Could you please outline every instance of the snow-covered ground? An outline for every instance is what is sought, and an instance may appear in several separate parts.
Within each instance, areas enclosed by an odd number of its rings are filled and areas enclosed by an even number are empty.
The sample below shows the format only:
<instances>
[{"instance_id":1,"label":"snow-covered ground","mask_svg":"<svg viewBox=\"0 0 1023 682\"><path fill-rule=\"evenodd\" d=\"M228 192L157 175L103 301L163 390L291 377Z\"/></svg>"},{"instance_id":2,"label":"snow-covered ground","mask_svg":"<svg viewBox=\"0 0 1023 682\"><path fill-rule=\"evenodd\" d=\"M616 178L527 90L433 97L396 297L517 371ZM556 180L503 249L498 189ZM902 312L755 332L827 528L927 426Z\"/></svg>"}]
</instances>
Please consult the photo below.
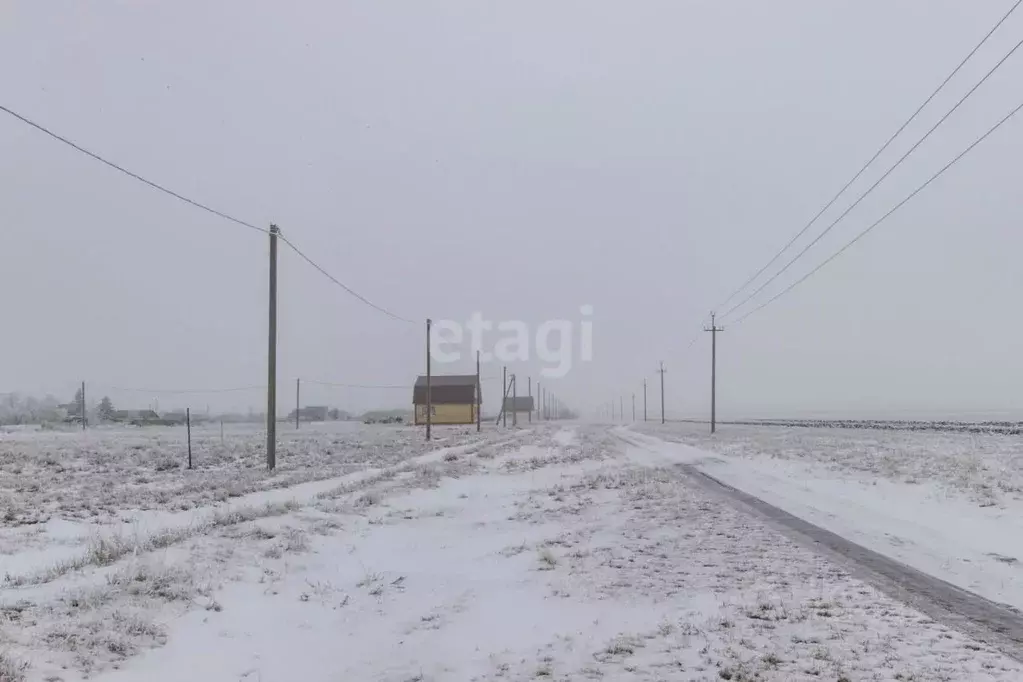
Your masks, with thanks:
<instances>
[{"instance_id":1,"label":"snow-covered ground","mask_svg":"<svg viewBox=\"0 0 1023 682\"><path fill-rule=\"evenodd\" d=\"M687 461L724 482L857 543L992 600L1023 609L1023 440L1019 436L725 426L711 437L705 426L686 424L640 424L631 430L660 439L648 441L646 451L658 453L668 461Z\"/></svg>"},{"instance_id":2,"label":"snow-covered ground","mask_svg":"<svg viewBox=\"0 0 1023 682\"><path fill-rule=\"evenodd\" d=\"M116 537L137 540L162 530L180 529L200 524L213 508L242 505L262 505L319 490L314 482L370 472L402 462L443 445L471 446L484 440L471 428L438 429L438 439L428 446L415 428L338 422L307 425L299 431L282 428L276 471L270 475L265 468L263 432L251 426L228 426L222 440L219 425L193 429L193 470L187 470L187 445L184 428L102 428L85 432L18 430L0 436L0 579L21 579L28 572L81 556L84 548L102 538Z\"/></svg>"},{"instance_id":3,"label":"snow-covered ground","mask_svg":"<svg viewBox=\"0 0 1023 682\"><path fill-rule=\"evenodd\" d=\"M192 508L193 523L176 526L173 513L132 536L102 535L79 548L81 560L19 572L0 591L0 680L180 681L482 680L755 680L1013 680L1023 678L1023 666L890 599L720 498L694 485L670 461L679 445L627 446L616 431L603 426L534 425L521 431L489 429L481 436L458 434L428 451L397 440L392 454L322 482L257 488L229 502ZM57 524L62 512L52 510L49 523Z\"/></svg>"}]
</instances>

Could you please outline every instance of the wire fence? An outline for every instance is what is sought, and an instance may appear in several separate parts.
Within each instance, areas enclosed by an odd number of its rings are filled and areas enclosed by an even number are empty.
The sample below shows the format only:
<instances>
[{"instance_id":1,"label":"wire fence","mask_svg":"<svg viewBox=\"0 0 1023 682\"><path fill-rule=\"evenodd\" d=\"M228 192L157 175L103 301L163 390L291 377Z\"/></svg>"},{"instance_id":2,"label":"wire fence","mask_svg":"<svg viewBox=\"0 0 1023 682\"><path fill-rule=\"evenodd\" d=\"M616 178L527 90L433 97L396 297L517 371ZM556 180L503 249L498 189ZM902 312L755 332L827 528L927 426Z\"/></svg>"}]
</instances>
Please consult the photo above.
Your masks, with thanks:
<instances>
[{"instance_id":1,"label":"wire fence","mask_svg":"<svg viewBox=\"0 0 1023 682\"><path fill-rule=\"evenodd\" d=\"M194 388L129 387L98 381L65 385L43 397L15 392L0 393L0 426L45 426L49 428L86 428L107 425L160 426L181 426L187 423L262 424L266 423L266 412L255 406L265 404L267 385ZM296 378L291 384L294 392L290 402L285 399L284 383L278 386L280 397L276 421L280 423L374 420L408 421L413 415L414 382L398 383L361 383L319 379ZM483 414L499 412L501 403L501 375L480 375Z\"/></svg>"}]
</instances>

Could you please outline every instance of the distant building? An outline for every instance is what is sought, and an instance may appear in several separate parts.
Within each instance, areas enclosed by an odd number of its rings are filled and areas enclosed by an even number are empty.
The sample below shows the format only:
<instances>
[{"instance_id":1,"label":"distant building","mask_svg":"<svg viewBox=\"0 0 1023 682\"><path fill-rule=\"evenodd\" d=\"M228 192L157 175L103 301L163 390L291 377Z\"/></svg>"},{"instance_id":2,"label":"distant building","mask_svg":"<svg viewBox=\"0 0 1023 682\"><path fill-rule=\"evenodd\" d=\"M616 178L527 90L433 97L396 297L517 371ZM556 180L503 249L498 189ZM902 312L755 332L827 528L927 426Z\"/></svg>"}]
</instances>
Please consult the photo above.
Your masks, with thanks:
<instances>
[{"instance_id":1,"label":"distant building","mask_svg":"<svg viewBox=\"0 0 1023 682\"><path fill-rule=\"evenodd\" d=\"M111 421L119 422L140 423L156 422L160 420L160 416L154 411L150 409L144 409L142 410L115 410L111 417Z\"/></svg>"},{"instance_id":2,"label":"distant building","mask_svg":"<svg viewBox=\"0 0 1023 682\"><path fill-rule=\"evenodd\" d=\"M535 410L533 396L518 396L516 397L506 397L504 403L504 410L509 414L515 413L528 415Z\"/></svg>"},{"instance_id":3,"label":"distant building","mask_svg":"<svg viewBox=\"0 0 1023 682\"><path fill-rule=\"evenodd\" d=\"M57 409L63 412L63 416L66 422L77 419L80 420L81 418L82 407L81 403L73 402L71 403L58 404Z\"/></svg>"},{"instance_id":4,"label":"distant building","mask_svg":"<svg viewBox=\"0 0 1023 682\"><path fill-rule=\"evenodd\" d=\"M304 406L298 412L299 420L305 422L319 422L326 421L331 415L331 410L326 406ZM296 410L292 410L288 417L289 422L296 420ZM341 412L333 411L336 416L332 418L339 418Z\"/></svg>"},{"instance_id":5,"label":"distant building","mask_svg":"<svg viewBox=\"0 0 1023 682\"><path fill-rule=\"evenodd\" d=\"M430 386L431 424L474 424L477 419L477 407L482 400L477 381L477 375L453 375L431 376ZM414 417L416 425L425 424L427 419L427 376L418 376L413 391Z\"/></svg>"}]
</instances>

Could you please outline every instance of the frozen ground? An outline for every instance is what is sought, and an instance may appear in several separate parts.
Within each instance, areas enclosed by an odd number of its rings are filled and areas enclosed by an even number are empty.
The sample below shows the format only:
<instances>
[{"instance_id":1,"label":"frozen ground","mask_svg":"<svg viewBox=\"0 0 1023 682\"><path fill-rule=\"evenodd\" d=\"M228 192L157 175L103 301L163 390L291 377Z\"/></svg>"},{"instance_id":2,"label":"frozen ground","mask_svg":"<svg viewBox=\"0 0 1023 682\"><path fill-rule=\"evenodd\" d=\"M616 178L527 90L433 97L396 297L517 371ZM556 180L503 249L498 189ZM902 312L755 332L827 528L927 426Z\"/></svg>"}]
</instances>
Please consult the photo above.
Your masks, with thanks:
<instances>
[{"instance_id":1,"label":"frozen ground","mask_svg":"<svg viewBox=\"0 0 1023 682\"><path fill-rule=\"evenodd\" d=\"M1023 609L1023 502L1020 491L1023 482L1023 440L1016 436L809 429L726 426L712 437L705 426L686 424L639 424L631 430L673 443L659 450L670 461L688 461L722 481L839 535L987 598Z\"/></svg>"},{"instance_id":2,"label":"frozen ground","mask_svg":"<svg viewBox=\"0 0 1023 682\"><path fill-rule=\"evenodd\" d=\"M7 583L0 596L0 680L38 680L291 682L471 680L1013 680L1023 678L1021 665L883 596L830 563L691 483L657 449L630 448L607 426L536 426L519 432L489 430L480 441L391 460L325 482L295 486L292 498L261 498L196 510L202 520L180 534L152 535L123 553L116 542L87 548L91 559L64 571L38 571Z\"/></svg>"},{"instance_id":3,"label":"frozen ground","mask_svg":"<svg viewBox=\"0 0 1023 682\"><path fill-rule=\"evenodd\" d=\"M717 434L710 436L708 425L679 423L662 424L649 422L636 425L638 431L719 454L743 458L771 458L825 466L836 473L871 481L881 479L913 485L931 483L953 496L962 496L982 506L1005 504L1023 501L1023 438L1014 435L873 430L828 429L730 425L720 427Z\"/></svg>"},{"instance_id":4,"label":"frozen ground","mask_svg":"<svg viewBox=\"0 0 1023 682\"><path fill-rule=\"evenodd\" d=\"M270 475L265 469L263 432L251 426L228 426L222 440L219 426L193 429L193 470L187 470L187 445L184 428L107 428L82 432L43 431L22 429L0 435L0 579L19 575L33 567L80 554L83 546L100 536L145 534L153 530L191 525L208 508L243 502L261 504L274 498L261 492L277 490L290 491L297 485L390 466L425 452L428 448L415 428L339 422L309 425L297 432L282 426L276 471ZM472 428L438 429L439 438L430 448L448 445L470 446L482 440Z\"/></svg>"},{"instance_id":5,"label":"frozen ground","mask_svg":"<svg viewBox=\"0 0 1023 682\"><path fill-rule=\"evenodd\" d=\"M957 433L965 433L1018 435L1023 434L1023 422L1008 420L967 421L950 419L934 420L922 419L918 420L864 419L805 419L755 419L733 420L719 422L723 425L769 426L811 428L860 429L910 431L931 431ZM704 423L693 421L689 423Z\"/></svg>"},{"instance_id":6,"label":"frozen ground","mask_svg":"<svg viewBox=\"0 0 1023 682\"><path fill-rule=\"evenodd\" d=\"M0 464L6 479L0 509L8 525L36 525L52 518L81 519L118 515L126 509L151 510L186 510L228 500L253 491L292 486L301 482L336 477L368 467L392 464L424 451L425 444L416 429L405 426L369 426L354 422L330 422L308 425L297 431L286 425L280 425L276 472L270 477L265 471L265 432L253 426L229 426L222 441L219 425L193 429L193 471L187 471L187 445L184 427L102 428L86 431L18 431L0 434ZM470 443L478 439L474 427L438 429L439 443Z\"/></svg>"}]
</instances>

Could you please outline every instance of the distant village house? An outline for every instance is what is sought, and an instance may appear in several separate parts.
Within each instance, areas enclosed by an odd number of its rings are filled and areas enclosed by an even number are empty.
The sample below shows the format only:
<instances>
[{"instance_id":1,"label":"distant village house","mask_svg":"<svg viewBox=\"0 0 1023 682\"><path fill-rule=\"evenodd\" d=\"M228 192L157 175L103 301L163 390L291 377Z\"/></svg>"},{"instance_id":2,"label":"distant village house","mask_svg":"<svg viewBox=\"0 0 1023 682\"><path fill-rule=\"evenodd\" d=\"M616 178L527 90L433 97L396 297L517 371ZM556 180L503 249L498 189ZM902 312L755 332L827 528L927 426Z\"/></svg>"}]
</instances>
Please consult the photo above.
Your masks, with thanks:
<instances>
[{"instance_id":1,"label":"distant village house","mask_svg":"<svg viewBox=\"0 0 1023 682\"><path fill-rule=\"evenodd\" d=\"M519 396L517 397L506 397L504 403L504 411L510 415L517 414L528 415L534 411L534 398L531 396Z\"/></svg>"},{"instance_id":2,"label":"distant village house","mask_svg":"<svg viewBox=\"0 0 1023 682\"><path fill-rule=\"evenodd\" d=\"M430 399L431 413L431 424L476 424L478 406L482 400L476 375L443 375L431 377ZM427 376L418 376L413 391L413 400L416 425L427 424Z\"/></svg>"},{"instance_id":3,"label":"distant village house","mask_svg":"<svg viewBox=\"0 0 1023 682\"><path fill-rule=\"evenodd\" d=\"M320 422L327 421L328 418L335 419L341 418L338 410L331 410L326 406L306 406L297 411L300 422ZM289 422L296 420L296 410L292 410L288 417Z\"/></svg>"}]
</instances>

